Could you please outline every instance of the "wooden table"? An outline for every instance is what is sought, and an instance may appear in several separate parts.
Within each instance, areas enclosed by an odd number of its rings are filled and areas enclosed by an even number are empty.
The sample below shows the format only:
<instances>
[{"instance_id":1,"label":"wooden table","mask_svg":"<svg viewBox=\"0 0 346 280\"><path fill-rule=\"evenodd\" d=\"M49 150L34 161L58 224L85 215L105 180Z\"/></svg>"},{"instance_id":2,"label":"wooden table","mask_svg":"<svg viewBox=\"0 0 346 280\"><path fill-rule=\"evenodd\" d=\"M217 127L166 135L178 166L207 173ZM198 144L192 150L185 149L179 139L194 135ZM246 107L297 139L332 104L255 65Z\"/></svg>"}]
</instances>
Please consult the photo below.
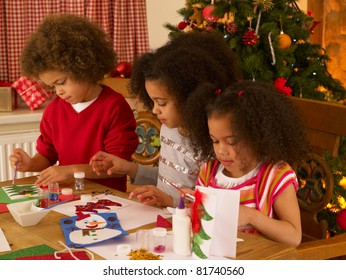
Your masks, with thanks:
<instances>
[{"instance_id":1,"label":"wooden table","mask_svg":"<svg viewBox=\"0 0 346 280\"><path fill-rule=\"evenodd\" d=\"M0 225L12 250L13 251L38 245L45 244L55 249L59 250L64 249L58 244L58 240L63 241L65 240L59 221L64 215L54 211L50 211L47 216L42 219L36 226L26 227L21 227L13 218L9 212L0 214ZM242 233L238 233L238 237L245 240L237 243L237 255L236 259L243 260L266 259L296 259L296 249L292 247L274 242L261 237L254 236ZM107 191L117 196L124 198L128 198L128 194L117 191L95 183L90 181L86 181L86 192L91 193L95 192L98 193ZM32 184L37 178L34 177L17 179L17 184ZM0 182L0 187L11 185L12 181ZM151 228L155 226L153 223L140 228ZM104 259L96 254L95 254L95 259ZM129 233L135 232L137 229L128 230ZM0 255L8 253L3 251ZM71 185L62 187L73 187Z\"/></svg>"}]
</instances>

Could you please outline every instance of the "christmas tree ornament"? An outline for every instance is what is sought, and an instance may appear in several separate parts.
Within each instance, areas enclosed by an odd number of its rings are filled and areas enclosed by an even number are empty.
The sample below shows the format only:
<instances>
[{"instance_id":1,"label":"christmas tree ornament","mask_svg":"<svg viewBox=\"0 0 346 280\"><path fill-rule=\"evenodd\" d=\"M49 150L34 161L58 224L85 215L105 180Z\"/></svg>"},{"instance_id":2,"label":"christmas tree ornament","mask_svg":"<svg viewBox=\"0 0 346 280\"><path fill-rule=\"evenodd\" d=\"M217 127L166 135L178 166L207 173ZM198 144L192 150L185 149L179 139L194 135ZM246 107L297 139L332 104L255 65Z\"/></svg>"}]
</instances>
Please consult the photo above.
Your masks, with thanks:
<instances>
[{"instance_id":1,"label":"christmas tree ornament","mask_svg":"<svg viewBox=\"0 0 346 280\"><path fill-rule=\"evenodd\" d=\"M196 24L192 23L194 22L192 20L189 25L187 25L183 31L185 32L189 32L196 28Z\"/></svg>"},{"instance_id":2,"label":"christmas tree ornament","mask_svg":"<svg viewBox=\"0 0 346 280\"><path fill-rule=\"evenodd\" d=\"M259 27L261 19L262 11L265 12L266 12L270 11L273 7L274 5L272 0L253 0L254 8L254 10L255 14L258 7L260 9L259 12L257 20L256 28L255 31L256 35L258 35Z\"/></svg>"},{"instance_id":3,"label":"christmas tree ornament","mask_svg":"<svg viewBox=\"0 0 346 280\"><path fill-rule=\"evenodd\" d=\"M346 230L346 209L342 209L336 216L336 223L342 230Z\"/></svg>"},{"instance_id":4,"label":"christmas tree ornament","mask_svg":"<svg viewBox=\"0 0 346 280\"><path fill-rule=\"evenodd\" d=\"M203 22L202 8L200 4L195 4L193 5L192 6L194 11L193 15L189 17L189 20L194 21L196 22L197 26L200 26Z\"/></svg>"},{"instance_id":5,"label":"christmas tree ornament","mask_svg":"<svg viewBox=\"0 0 346 280\"><path fill-rule=\"evenodd\" d=\"M289 35L285 34L282 30L278 36L279 46L280 49L289 49L292 43L292 41Z\"/></svg>"},{"instance_id":6,"label":"christmas tree ornament","mask_svg":"<svg viewBox=\"0 0 346 280\"><path fill-rule=\"evenodd\" d=\"M259 37L255 32L253 29L250 29L243 35L242 39L242 43L249 46L252 46L258 43L259 41Z\"/></svg>"},{"instance_id":7,"label":"christmas tree ornament","mask_svg":"<svg viewBox=\"0 0 346 280\"><path fill-rule=\"evenodd\" d=\"M179 23L177 27L178 27L179 30L183 30L188 26L188 22L184 21L183 21Z\"/></svg>"},{"instance_id":8,"label":"christmas tree ornament","mask_svg":"<svg viewBox=\"0 0 346 280\"><path fill-rule=\"evenodd\" d=\"M278 36L278 40L279 46L277 46L281 49L286 49L290 48L290 47L292 43L291 37L284 33L283 29L283 25L282 16L280 16L280 24L281 30L279 35Z\"/></svg>"},{"instance_id":9,"label":"christmas tree ornament","mask_svg":"<svg viewBox=\"0 0 346 280\"><path fill-rule=\"evenodd\" d=\"M206 30L207 32L211 32L215 30L217 26L217 24L218 23L214 22L210 24L206 27L205 31Z\"/></svg>"},{"instance_id":10,"label":"christmas tree ornament","mask_svg":"<svg viewBox=\"0 0 346 280\"><path fill-rule=\"evenodd\" d=\"M261 7L259 8L265 12L267 12L271 10L274 6L273 0L253 0L253 3L256 8L256 6Z\"/></svg>"},{"instance_id":11,"label":"christmas tree ornament","mask_svg":"<svg viewBox=\"0 0 346 280\"><path fill-rule=\"evenodd\" d=\"M214 14L215 10L215 6L214 4L210 4L206 6L205 6L203 10L203 16L206 21L210 22L214 22L218 21L219 17L215 15Z\"/></svg>"},{"instance_id":12,"label":"christmas tree ornament","mask_svg":"<svg viewBox=\"0 0 346 280\"><path fill-rule=\"evenodd\" d=\"M234 22L229 22L231 23L228 23L224 26L226 26L226 31L231 34L233 34L237 33L238 29L238 25Z\"/></svg>"},{"instance_id":13,"label":"christmas tree ornament","mask_svg":"<svg viewBox=\"0 0 346 280\"><path fill-rule=\"evenodd\" d=\"M270 48L272 59L272 60L271 64L274 65L276 64L276 59L274 49L272 43L271 36L272 32L269 32L268 36L268 40Z\"/></svg>"},{"instance_id":14,"label":"christmas tree ornament","mask_svg":"<svg viewBox=\"0 0 346 280\"><path fill-rule=\"evenodd\" d=\"M219 23L227 24L233 22L234 22L234 14L231 12L226 12L223 17L218 20Z\"/></svg>"},{"instance_id":15,"label":"christmas tree ornament","mask_svg":"<svg viewBox=\"0 0 346 280\"><path fill-rule=\"evenodd\" d=\"M258 43L259 41L259 37L256 33L251 27L252 21L253 18L249 16L247 17L247 21L249 21L249 30L246 32L245 33L242 38L242 43L249 46L252 46Z\"/></svg>"},{"instance_id":16,"label":"christmas tree ornament","mask_svg":"<svg viewBox=\"0 0 346 280\"><path fill-rule=\"evenodd\" d=\"M316 51L318 55L322 56L325 55L325 49L321 48Z\"/></svg>"},{"instance_id":17,"label":"christmas tree ornament","mask_svg":"<svg viewBox=\"0 0 346 280\"><path fill-rule=\"evenodd\" d=\"M131 74L132 68L131 64L127 62L121 62L116 65L115 69L114 69L110 72L110 76L112 77L116 77L129 78Z\"/></svg>"},{"instance_id":18,"label":"christmas tree ornament","mask_svg":"<svg viewBox=\"0 0 346 280\"><path fill-rule=\"evenodd\" d=\"M275 87L277 88L280 93L290 96L292 96L292 89L288 86L286 86L287 80L285 78L279 77L274 82Z\"/></svg>"}]
</instances>

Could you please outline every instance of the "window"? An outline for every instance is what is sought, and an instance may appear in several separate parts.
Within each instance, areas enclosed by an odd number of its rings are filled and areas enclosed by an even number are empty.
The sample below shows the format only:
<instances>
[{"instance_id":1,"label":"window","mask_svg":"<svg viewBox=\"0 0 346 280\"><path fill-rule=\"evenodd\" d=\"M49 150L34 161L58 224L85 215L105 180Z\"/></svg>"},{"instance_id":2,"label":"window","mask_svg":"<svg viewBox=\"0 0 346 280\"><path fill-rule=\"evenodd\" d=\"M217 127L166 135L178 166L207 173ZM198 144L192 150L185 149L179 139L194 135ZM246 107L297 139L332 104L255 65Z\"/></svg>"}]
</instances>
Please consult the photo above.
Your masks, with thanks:
<instances>
[{"instance_id":1,"label":"window","mask_svg":"<svg viewBox=\"0 0 346 280\"><path fill-rule=\"evenodd\" d=\"M108 33L113 42L113 45L118 57L119 62L123 61L132 63L135 57L149 50L149 44L147 27L146 6L146 0L41 0L32 0L18 1L0 0L0 81L12 82L16 80L21 76L19 60L21 51L29 34L34 31L39 23L47 14L56 13L71 13L87 17L101 25L104 30Z\"/></svg>"}]
</instances>

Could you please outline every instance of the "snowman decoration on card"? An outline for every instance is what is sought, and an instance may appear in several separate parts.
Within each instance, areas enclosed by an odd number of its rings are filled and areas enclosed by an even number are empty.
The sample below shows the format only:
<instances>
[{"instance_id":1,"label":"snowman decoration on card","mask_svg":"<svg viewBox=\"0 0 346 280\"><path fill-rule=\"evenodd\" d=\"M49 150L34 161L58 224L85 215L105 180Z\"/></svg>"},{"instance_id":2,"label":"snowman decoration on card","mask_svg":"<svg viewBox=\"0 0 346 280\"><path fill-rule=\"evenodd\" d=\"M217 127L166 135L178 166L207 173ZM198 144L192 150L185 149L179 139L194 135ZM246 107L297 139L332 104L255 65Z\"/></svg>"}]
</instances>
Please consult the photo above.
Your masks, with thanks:
<instances>
[{"instance_id":1,"label":"snowman decoration on card","mask_svg":"<svg viewBox=\"0 0 346 280\"><path fill-rule=\"evenodd\" d=\"M124 235L127 235L127 232L122 229L115 213L97 213L85 214L82 212L78 212L76 217L63 218L61 221L62 228L66 239L66 244L70 247L80 247L97 243L114 238L117 238Z\"/></svg>"}]
</instances>

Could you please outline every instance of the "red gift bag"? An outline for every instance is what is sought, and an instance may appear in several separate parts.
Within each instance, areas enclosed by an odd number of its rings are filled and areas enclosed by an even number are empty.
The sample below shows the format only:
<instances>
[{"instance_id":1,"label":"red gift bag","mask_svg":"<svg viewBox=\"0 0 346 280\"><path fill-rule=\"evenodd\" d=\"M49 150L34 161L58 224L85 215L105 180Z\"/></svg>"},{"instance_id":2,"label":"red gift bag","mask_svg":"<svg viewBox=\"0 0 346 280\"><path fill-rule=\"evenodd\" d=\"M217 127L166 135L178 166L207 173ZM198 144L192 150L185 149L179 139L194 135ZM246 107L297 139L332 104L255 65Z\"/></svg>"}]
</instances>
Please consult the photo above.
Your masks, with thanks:
<instances>
[{"instance_id":1,"label":"red gift bag","mask_svg":"<svg viewBox=\"0 0 346 280\"><path fill-rule=\"evenodd\" d=\"M24 76L22 76L16 81L12 84L12 86L30 108L31 110L35 110L36 109L48 100L53 94L53 92L47 89L37 81L33 80L31 80L28 78Z\"/></svg>"}]
</instances>

